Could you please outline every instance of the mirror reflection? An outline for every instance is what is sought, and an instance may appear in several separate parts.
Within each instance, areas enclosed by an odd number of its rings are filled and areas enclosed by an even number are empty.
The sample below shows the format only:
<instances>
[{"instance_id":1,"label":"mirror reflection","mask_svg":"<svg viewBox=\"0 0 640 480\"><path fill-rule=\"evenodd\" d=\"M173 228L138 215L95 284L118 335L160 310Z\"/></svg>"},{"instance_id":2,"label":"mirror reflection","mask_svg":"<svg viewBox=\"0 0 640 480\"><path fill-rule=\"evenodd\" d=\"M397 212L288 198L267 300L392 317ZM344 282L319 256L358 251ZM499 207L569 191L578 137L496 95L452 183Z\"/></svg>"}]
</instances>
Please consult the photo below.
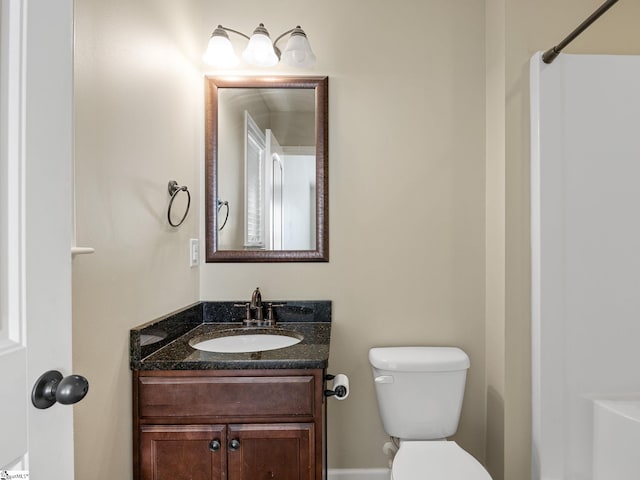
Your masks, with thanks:
<instances>
[{"instance_id":1,"label":"mirror reflection","mask_svg":"<svg viewBox=\"0 0 640 480\"><path fill-rule=\"evenodd\" d=\"M234 82L209 77L209 97L207 103L207 261L326 261L328 256L326 201L326 79L311 78L251 79Z\"/></svg>"},{"instance_id":2,"label":"mirror reflection","mask_svg":"<svg viewBox=\"0 0 640 480\"><path fill-rule=\"evenodd\" d=\"M262 89L225 88L218 91L219 139L218 192L221 201L230 204L226 225L218 230L218 245L221 250L265 249L270 250L314 250L315 243L315 91L310 89L289 90L268 88Z\"/></svg>"}]
</instances>

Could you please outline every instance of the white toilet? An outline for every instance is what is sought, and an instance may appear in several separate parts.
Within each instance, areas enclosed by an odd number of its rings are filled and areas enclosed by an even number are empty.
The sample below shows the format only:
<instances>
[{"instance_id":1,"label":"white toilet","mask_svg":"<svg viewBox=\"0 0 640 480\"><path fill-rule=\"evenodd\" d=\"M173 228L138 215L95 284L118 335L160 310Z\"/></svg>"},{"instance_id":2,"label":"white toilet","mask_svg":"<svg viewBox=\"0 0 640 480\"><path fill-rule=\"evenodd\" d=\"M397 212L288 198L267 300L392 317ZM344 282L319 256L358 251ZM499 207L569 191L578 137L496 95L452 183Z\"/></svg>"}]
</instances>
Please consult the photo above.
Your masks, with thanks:
<instances>
[{"instance_id":1,"label":"white toilet","mask_svg":"<svg viewBox=\"0 0 640 480\"><path fill-rule=\"evenodd\" d=\"M478 461L454 442L445 440L456 432L463 400L467 370L470 364L468 356L460 348L446 347L382 347L369 350L369 360L372 366L380 413L385 431L391 436L399 439L400 447L393 460L391 476L392 480L491 480L490 475Z\"/></svg>"}]
</instances>

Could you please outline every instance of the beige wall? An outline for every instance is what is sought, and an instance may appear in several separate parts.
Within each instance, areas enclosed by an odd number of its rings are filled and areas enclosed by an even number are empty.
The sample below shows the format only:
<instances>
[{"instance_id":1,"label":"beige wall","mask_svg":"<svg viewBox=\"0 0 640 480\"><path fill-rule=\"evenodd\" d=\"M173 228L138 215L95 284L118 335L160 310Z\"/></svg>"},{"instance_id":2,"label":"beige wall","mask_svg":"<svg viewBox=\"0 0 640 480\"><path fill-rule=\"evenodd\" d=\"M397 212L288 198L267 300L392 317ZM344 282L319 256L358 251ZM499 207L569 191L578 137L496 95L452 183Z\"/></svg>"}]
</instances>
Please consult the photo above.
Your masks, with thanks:
<instances>
[{"instance_id":1,"label":"beige wall","mask_svg":"<svg viewBox=\"0 0 640 480\"><path fill-rule=\"evenodd\" d=\"M277 13L265 10L258 1L244 1L210 11L209 19L250 30L260 19L275 32L297 22L306 30L319 61L311 74L329 75L330 262L326 264L211 264L201 267L201 299L248 299L253 288L260 286L265 299L331 299L334 307L330 371L347 373L351 379L351 394L347 402L329 401L328 445L330 467L383 467L388 463L380 448L387 439L380 424L367 354L373 345L429 344L462 346L471 356L472 365L458 440L477 457L484 458L484 6L478 1L433 1L390 4L382 1L346 2L335 0L313 9L289 1ZM246 11L257 11L255 17L246 16Z\"/></svg>"},{"instance_id":2,"label":"beige wall","mask_svg":"<svg viewBox=\"0 0 640 480\"><path fill-rule=\"evenodd\" d=\"M96 254L76 257L73 263L73 351L74 371L90 378L90 390L85 400L74 407L76 468L76 479L125 479L131 477L131 376L128 365L128 332L130 328L199 299L199 272L188 267L188 238L198 238L199 164L202 154L202 79L199 71L185 54L190 48L188 23L181 24L182 11L179 2L78 1L76 6L75 85L75 162L78 245L95 247ZM168 201L167 182L172 179L188 186L193 195L192 210L182 227L173 230L166 221Z\"/></svg>"},{"instance_id":3,"label":"beige wall","mask_svg":"<svg viewBox=\"0 0 640 480\"><path fill-rule=\"evenodd\" d=\"M485 310L486 390L486 465L494 480L504 479L504 422L505 364L505 99L505 0L486 0L486 37L485 41L486 77L486 140L485 161L486 165L485 204L486 245L485 262Z\"/></svg>"},{"instance_id":4,"label":"beige wall","mask_svg":"<svg viewBox=\"0 0 640 480\"><path fill-rule=\"evenodd\" d=\"M241 107L237 99L239 94L230 89L221 89L223 101L218 102L218 118L219 122L218 133L220 146L218 152L219 158L225 160L219 162L217 170L219 181L218 198L229 203L228 219L218 238L218 248L225 250L230 249L242 249L244 244L244 231L242 227L244 219L244 189L245 175L244 171L245 151L245 109ZM258 102L251 106L253 111L261 109L265 112L259 117L266 117L266 107L263 102ZM222 207L220 215L227 215L226 207ZM222 225L224 221L224 216L217 225Z\"/></svg>"},{"instance_id":5,"label":"beige wall","mask_svg":"<svg viewBox=\"0 0 640 480\"><path fill-rule=\"evenodd\" d=\"M459 345L470 354L472 362L458 441L487 464L495 479L522 480L529 477L530 423L528 57L556 43L600 4L589 0L566 0L559 11L556 0L476 0L412 2L355 1L297 2L286 0L267 5L260 1L162 0L76 0L76 184L78 245L94 246L97 254L74 259L74 370L91 378L90 396L75 408L76 478L129 478L131 474L130 375L128 368L128 328L197 300L245 299L258 284L268 299L332 299L335 305L330 371L350 374L353 392L347 402L329 402L329 462L331 467L377 467L387 465L380 447L387 440L379 421L367 357L369 346L412 344ZM219 22L247 32L262 20L273 34L300 23L308 34L318 59L316 68L304 74L330 76L330 262L326 264L210 264L191 270L187 263L187 239L202 236L200 183L203 151L203 72L200 57L211 29ZM567 50L575 52L640 53L640 40L633 23L640 13L640 6L621 2ZM194 198L187 224L175 231L166 225L167 181L173 178L189 186ZM300 74L280 67L269 73Z\"/></svg>"},{"instance_id":6,"label":"beige wall","mask_svg":"<svg viewBox=\"0 0 640 480\"><path fill-rule=\"evenodd\" d=\"M475 0L451 2L445 0L393 6L381 1L355 2L329 1L321 5L289 1L266 7L259 0L235 2L189 1L106 2L77 0L76 97L76 151L79 243L97 247L95 256L77 259L74 268L74 340L76 368L93 380L91 394L76 410L77 478L127 478L130 466L130 392L127 362L127 332L130 327L199 298L206 300L243 299L259 284L266 298L334 300L334 318L331 371L350 374L353 388L349 401L329 404L329 455L331 467L374 467L387 465L380 448L387 439L380 425L366 352L373 345L425 344L462 346L473 360L458 440L481 460L484 456L484 46L484 6ZM327 264L215 264L201 266L199 282L185 264L187 239L195 234L196 208L185 227L173 232L163 220L168 178L189 184L198 201L197 177L202 147L200 55L212 27L220 22L248 32L261 20L276 34L298 22L306 29L319 60L315 70L304 73L330 76L330 152L331 262Z\"/></svg>"}]
</instances>

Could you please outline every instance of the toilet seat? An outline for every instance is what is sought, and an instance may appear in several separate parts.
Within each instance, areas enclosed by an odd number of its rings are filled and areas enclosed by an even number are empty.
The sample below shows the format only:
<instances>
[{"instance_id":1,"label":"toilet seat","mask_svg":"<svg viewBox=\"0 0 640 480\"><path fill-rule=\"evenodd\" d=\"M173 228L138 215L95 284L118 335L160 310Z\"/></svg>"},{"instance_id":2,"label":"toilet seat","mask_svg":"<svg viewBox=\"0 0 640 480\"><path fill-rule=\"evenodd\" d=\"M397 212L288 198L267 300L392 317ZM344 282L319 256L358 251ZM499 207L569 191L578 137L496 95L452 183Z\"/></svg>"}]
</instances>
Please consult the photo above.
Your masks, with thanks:
<instances>
[{"instance_id":1,"label":"toilet seat","mask_svg":"<svg viewBox=\"0 0 640 480\"><path fill-rule=\"evenodd\" d=\"M455 441L403 441L394 459L392 467L392 480L491 480L490 476L481 464L471 455L460 447Z\"/></svg>"}]
</instances>

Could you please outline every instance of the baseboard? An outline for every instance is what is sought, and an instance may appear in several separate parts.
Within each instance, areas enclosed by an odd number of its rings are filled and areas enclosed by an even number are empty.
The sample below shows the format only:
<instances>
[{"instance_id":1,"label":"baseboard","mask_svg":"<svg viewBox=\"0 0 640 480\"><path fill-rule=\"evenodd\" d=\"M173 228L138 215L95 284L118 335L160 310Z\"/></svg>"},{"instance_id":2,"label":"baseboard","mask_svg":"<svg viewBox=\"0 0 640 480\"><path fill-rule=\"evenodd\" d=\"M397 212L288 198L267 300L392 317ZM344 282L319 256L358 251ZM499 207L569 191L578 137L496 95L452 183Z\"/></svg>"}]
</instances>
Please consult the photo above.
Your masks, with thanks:
<instances>
[{"instance_id":1,"label":"baseboard","mask_svg":"<svg viewBox=\"0 0 640 480\"><path fill-rule=\"evenodd\" d=\"M389 469L381 468L375 469L328 469L327 480L390 480L390 473Z\"/></svg>"}]
</instances>

